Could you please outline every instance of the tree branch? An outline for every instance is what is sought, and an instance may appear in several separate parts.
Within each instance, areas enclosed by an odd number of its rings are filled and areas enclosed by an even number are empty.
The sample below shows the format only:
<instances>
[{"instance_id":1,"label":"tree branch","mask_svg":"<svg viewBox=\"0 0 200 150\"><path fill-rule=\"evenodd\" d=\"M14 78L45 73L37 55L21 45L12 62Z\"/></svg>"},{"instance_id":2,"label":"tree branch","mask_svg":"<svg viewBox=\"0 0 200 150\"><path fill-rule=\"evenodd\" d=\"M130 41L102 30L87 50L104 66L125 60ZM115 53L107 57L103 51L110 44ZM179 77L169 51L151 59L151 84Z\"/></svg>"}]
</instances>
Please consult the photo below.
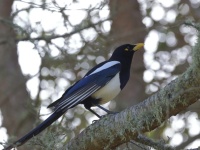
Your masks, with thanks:
<instances>
[{"instance_id":1,"label":"tree branch","mask_svg":"<svg viewBox=\"0 0 200 150\"><path fill-rule=\"evenodd\" d=\"M73 139L66 145L67 149L73 150L73 149L77 150L81 149L93 150L95 147L95 150L106 149L112 149L118 146L131 140L139 140L138 136L140 132L147 132L152 130L159 126L167 119L172 116L177 114L189 106L197 101L200 97L200 48L200 35L198 35L198 42L193 49L193 62L189 69L180 76L158 92L153 95L137 105L130 107L119 113L115 115L108 115L86 128L86 129L75 138Z\"/></svg>"},{"instance_id":2,"label":"tree branch","mask_svg":"<svg viewBox=\"0 0 200 150\"><path fill-rule=\"evenodd\" d=\"M87 25L88 26L81 27L77 29L76 29L73 31L72 32L59 35L55 35L45 36L43 35L38 37L32 38L29 36L24 37L20 37L16 39L16 42L22 41L26 41L30 40L32 41L37 40L41 40L50 41L50 40L62 37L62 38L71 36L72 35L76 33L78 33L85 29L87 29L91 27L93 27L102 23L106 21L111 20L111 18L107 18L107 19L99 21L99 22Z\"/></svg>"},{"instance_id":3,"label":"tree branch","mask_svg":"<svg viewBox=\"0 0 200 150\"><path fill-rule=\"evenodd\" d=\"M143 144L147 145L156 149L163 150L174 150L174 148L164 144L164 141L160 141L156 142L151 139L148 138L140 134L139 133L138 137L137 137L139 142Z\"/></svg>"}]
</instances>

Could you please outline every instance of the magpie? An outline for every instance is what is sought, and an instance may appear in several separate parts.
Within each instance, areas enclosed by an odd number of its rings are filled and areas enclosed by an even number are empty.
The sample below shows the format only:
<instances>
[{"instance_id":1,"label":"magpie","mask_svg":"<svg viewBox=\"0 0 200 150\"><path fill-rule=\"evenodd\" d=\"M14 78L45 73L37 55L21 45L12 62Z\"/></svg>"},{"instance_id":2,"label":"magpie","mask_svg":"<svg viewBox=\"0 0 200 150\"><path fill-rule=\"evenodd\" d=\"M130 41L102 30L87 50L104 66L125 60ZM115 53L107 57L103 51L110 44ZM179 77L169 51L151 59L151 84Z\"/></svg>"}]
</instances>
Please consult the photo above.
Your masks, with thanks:
<instances>
[{"instance_id":1,"label":"magpie","mask_svg":"<svg viewBox=\"0 0 200 150\"><path fill-rule=\"evenodd\" d=\"M59 99L48 106L48 108L53 108L53 113L44 121L20 139L4 149L5 150L9 150L15 147L21 146L30 139L35 136L41 132L55 121L60 117L69 109L73 108L79 104L83 104L86 109L87 109L100 118L101 116L91 109L91 107L96 106L100 108L108 113L112 113L99 104L104 104L116 97L125 86L129 79L130 75L130 69L134 53L145 45L142 43L132 45L130 44L125 44L120 46L116 48L109 60L103 62L99 64L90 70L82 79L78 81L66 90L63 95Z\"/></svg>"}]
</instances>

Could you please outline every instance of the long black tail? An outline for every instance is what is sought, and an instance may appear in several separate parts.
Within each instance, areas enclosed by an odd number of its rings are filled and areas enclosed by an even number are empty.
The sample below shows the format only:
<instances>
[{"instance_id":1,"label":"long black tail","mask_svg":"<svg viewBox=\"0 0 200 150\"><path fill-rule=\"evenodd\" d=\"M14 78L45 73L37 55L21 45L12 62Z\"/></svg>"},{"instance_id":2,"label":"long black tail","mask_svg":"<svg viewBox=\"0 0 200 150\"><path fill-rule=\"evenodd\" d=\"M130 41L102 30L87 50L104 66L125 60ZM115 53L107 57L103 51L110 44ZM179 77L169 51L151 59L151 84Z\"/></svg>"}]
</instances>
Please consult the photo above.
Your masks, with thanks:
<instances>
[{"instance_id":1,"label":"long black tail","mask_svg":"<svg viewBox=\"0 0 200 150\"><path fill-rule=\"evenodd\" d=\"M46 128L49 126L56 120L61 116L64 114L61 112L55 112L44 121L35 128L28 133L20 139L19 140L15 142L11 145L3 149L4 150L11 150L13 148L18 147L24 144L25 143L34 136L35 136L41 132Z\"/></svg>"}]
</instances>

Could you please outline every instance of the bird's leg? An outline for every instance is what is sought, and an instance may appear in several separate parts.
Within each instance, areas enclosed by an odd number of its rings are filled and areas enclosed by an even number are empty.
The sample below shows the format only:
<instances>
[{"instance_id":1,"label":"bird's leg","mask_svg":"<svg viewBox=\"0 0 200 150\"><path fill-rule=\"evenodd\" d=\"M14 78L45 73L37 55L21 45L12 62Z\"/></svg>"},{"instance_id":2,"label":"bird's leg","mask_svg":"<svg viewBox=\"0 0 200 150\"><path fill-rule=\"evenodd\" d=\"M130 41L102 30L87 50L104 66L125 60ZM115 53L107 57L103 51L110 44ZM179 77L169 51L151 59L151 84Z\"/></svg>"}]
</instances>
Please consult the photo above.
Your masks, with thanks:
<instances>
[{"instance_id":1,"label":"bird's leg","mask_svg":"<svg viewBox=\"0 0 200 150\"><path fill-rule=\"evenodd\" d=\"M109 114L115 114L119 112L116 112L110 111L103 107L98 104L93 103L93 105L97 106L98 107L103 110Z\"/></svg>"},{"instance_id":2,"label":"bird's leg","mask_svg":"<svg viewBox=\"0 0 200 150\"><path fill-rule=\"evenodd\" d=\"M87 108L87 109L99 118L101 118L101 116L99 115L94 111L90 108Z\"/></svg>"}]
</instances>

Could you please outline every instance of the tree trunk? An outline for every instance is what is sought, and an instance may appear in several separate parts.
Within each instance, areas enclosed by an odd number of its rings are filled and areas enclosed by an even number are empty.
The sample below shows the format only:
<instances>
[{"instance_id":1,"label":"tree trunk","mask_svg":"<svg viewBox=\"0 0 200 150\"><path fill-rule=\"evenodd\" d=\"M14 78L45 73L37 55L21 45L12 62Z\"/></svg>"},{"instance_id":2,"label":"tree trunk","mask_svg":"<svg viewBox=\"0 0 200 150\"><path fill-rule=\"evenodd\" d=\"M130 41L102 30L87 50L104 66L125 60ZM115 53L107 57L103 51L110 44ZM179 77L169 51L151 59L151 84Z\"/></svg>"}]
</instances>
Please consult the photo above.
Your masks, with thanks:
<instances>
[{"instance_id":1,"label":"tree trunk","mask_svg":"<svg viewBox=\"0 0 200 150\"><path fill-rule=\"evenodd\" d=\"M0 71L0 104L1 110L3 117L3 121L2 126L6 128L8 135L14 135L18 137L18 138L23 135L33 127L34 119L35 121L33 110L30 111L30 98L28 93L26 89L26 81L21 71L19 66L18 61L17 49L15 39L15 35L10 17L12 9L13 0L1 0L0 3Z\"/></svg>"},{"instance_id":2,"label":"tree trunk","mask_svg":"<svg viewBox=\"0 0 200 150\"><path fill-rule=\"evenodd\" d=\"M111 16L113 17L113 21L112 23L110 36L112 41L111 43L112 47L113 45L117 46L123 44L134 44L144 42L144 39L146 34L144 25L142 23L142 17L139 5L137 1L129 0L122 1L120 0L116 0L114 1L110 0L109 6L110 5ZM143 80L143 73L145 69L143 59L144 50L142 50L134 54L134 56L131 67L131 75L128 83L121 93L120 94L116 99L117 105L117 110L121 110L131 105L136 104L143 100L147 97L145 93L145 88L146 84ZM123 100L123 103L119 101Z\"/></svg>"}]
</instances>

